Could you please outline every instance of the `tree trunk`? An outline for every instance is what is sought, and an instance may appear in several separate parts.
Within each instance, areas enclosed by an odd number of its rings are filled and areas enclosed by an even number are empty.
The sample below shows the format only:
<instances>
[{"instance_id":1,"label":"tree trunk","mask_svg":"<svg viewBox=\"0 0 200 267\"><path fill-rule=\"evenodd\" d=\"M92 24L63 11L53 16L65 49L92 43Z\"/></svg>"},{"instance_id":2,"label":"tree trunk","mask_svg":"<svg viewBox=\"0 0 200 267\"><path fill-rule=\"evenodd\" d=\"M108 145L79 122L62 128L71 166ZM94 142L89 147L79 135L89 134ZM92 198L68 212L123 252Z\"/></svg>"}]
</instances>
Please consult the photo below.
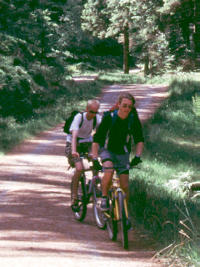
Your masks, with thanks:
<instances>
[{"instance_id":1,"label":"tree trunk","mask_svg":"<svg viewBox=\"0 0 200 267\"><path fill-rule=\"evenodd\" d=\"M149 74L150 73L149 64L149 58L148 54L147 54L144 59L144 74L145 76Z\"/></svg>"},{"instance_id":2,"label":"tree trunk","mask_svg":"<svg viewBox=\"0 0 200 267\"><path fill-rule=\"evenodd\" d=\"M195 0L194 5L194 26L195 24L194 34L193 39L194 37L194 42L195 56L197 60L200 60L200 2L199 0Z\"/></svg>"},{"instance_id":3,"label":"tree trunk","mask_svg":"<svg viewBox=\"0 0 200 267\"><path fill-rule=\"evenodd\" d=\"M124 59L123 60L123 65L124 73L127 74L129 73L129 37L128 26L126 26L124 30L124 39L123 54Z\"/></svg>"}]
</instances>

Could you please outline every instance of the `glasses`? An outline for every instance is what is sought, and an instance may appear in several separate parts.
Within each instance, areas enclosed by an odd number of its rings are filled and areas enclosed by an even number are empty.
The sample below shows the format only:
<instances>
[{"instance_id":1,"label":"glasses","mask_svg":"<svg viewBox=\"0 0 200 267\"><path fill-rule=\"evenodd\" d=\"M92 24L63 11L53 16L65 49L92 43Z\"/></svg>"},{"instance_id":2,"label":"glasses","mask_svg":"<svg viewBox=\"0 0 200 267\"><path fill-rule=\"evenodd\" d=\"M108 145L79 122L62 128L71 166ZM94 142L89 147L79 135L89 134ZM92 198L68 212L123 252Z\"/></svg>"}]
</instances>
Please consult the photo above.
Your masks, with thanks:
<instances>
[{"instance_id":1,"label":"glasses","mask_svg":"<svg viewBox=\"0 0 200 267\"><path fill-rule=\"evenodd\" d=\"M123 108L127 108L132 109L134 107L132 105L124 104L122 106Z\"/></svg>"},{"instance_id":2,"label":"glasses","mask_svg":"<svg viewBox=\"0 0 200 267\"><path fill-rule=\"evenodd\" d=\"M97 111L89 110L89 112L93 114L97 114L99 112Z\"/></svg>"}]
</instances>

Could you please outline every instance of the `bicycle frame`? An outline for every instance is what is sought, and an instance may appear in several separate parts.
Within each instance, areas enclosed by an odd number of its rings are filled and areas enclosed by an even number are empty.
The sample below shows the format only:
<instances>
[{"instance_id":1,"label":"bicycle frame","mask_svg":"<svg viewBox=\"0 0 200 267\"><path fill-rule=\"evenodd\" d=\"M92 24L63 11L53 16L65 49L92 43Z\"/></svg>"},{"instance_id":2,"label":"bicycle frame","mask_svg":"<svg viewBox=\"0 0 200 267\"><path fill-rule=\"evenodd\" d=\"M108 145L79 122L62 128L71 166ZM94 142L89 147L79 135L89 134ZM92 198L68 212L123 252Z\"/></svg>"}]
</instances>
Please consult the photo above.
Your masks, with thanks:
<instances>
[{"instance_id":1,"label":"bicycle frame","mask_svg":"<svg viewBox=\"0 0 200 267\"><path fill-rule=\"evenodd\" d=\"M119 181L119 177L114 177L113 180L111 187L111 190L112 198L114 201L114 220L119 221L120 219L119 210L119 206L118 201L116 201L118 197L118 192L122 192L123 197L124 196L123 200L124 202L124 206L125 210L126 218L128 218L128 211L127 202L125 197L125 193L121 187L120 188Z\"/></svg>"},{"instance_id":2,"label":"bicycle frame","mask_svg":"<svg viewBox=\"0 0 200 267\"><path fill-rule=\"evenodd\" d=\"M105 219L107 227L108 232L110 239L114 241L117 240L118 228L118 223L120 224L121 234L122 243L124 248L127 249L128 247L128 232L126 227L126 223L128 218L128 212L127 203L125 195L125 193L121 187L120 188L120 184L119 177L114 176L112 180L112 184L110 189L108 198L109 200L109 210L104 212Z\"/></svg>"}]
</instances>

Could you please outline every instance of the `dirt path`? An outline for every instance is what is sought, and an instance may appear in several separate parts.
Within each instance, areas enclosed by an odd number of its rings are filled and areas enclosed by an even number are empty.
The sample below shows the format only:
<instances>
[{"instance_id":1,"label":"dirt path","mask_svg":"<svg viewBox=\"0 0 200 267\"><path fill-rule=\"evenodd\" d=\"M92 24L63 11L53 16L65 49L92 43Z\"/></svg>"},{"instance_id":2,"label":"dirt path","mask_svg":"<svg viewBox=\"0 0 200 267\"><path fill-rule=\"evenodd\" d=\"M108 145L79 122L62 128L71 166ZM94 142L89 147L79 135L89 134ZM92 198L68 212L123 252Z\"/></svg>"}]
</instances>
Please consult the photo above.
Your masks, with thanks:
<instances>
[{"instance_id":1,"label":"dirt path","mask_svg":"<svg viewBox=\"0 0 200 267\"><path fill-rule=\"evenodd\" d=\"M154 262L151 259L154 254L153 245L146 235L141 235L135 228L130 234L130 247L129 251L124 251L121 246L121 242L111 242L108 237L107 232L97 229L92 214L90 206L87 217L83 223L79 223L74 220L70 207L70 173L67 173L66 164L66 160L64 156L65 135L62 131L62 125L58 125L55 129L42 133L34 139L25 142L0 159L0 166L1 170L0 177L1 181L0 186L0 255L1 267L19 267L17 266L40 267L53 266L57 267L67 266L71 267L94 266L128 266L139 267L162 266L162 264ZM113 85L103 90L101 97L101 110L107 109L116 99L118 94L122 91L130 91L136 98L137 102L137 106L140 116L143 121L151 115L166 95L166 87L157 86L135 85Z\"/></svg>"}]
</instances>

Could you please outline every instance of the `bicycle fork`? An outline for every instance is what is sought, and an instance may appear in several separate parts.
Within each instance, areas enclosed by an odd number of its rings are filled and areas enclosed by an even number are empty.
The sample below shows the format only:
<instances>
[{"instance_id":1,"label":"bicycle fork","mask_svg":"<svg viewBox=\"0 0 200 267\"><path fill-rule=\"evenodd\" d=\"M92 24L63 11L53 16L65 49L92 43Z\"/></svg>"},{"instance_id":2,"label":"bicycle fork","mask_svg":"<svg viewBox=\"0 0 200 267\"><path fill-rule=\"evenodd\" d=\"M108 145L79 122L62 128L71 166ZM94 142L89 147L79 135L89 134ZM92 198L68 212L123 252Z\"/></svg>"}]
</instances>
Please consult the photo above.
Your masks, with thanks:
<instances>
[{"instance_id":1,"label":"bicycle fork","mask_svg":"<svg viewBox=\"0 0 200 267\"><path fill-rule=\"evenodd\" d=\"M116 221L120 221L121 217L120 219L119 208L118 197L118 193L121 192L123 196L123 201L124 207L126 218L128 218L128 211L127 202L126 200L124 191L120 188L117 188L117 190L113 191L111 194L115 195L111 198L114 199L113 216L114 214L113 218L114 217L113 219ZM108 213L110 212L104 212L105 217L106 218L104 219L109 218L112 216Z\"/></svg>"},{"instance_id":2,"label":"bicycle fork","mask_svg":"<svg viewBox=\"0 0 200 267\"><path fill-rule=\"evenodd\" d=\"M114 198L115 197L114 215L114 217L118 222L121 218L120 219L119 208L119 204L117 200L118 200L118 193L121 192L123 196L123 201L124 207L126 218L128 218L128 211L127 202L126 200L124 191L120 188L116 188L118 189L114 192L115 194Z\"/></svg>"}]
</instances>

